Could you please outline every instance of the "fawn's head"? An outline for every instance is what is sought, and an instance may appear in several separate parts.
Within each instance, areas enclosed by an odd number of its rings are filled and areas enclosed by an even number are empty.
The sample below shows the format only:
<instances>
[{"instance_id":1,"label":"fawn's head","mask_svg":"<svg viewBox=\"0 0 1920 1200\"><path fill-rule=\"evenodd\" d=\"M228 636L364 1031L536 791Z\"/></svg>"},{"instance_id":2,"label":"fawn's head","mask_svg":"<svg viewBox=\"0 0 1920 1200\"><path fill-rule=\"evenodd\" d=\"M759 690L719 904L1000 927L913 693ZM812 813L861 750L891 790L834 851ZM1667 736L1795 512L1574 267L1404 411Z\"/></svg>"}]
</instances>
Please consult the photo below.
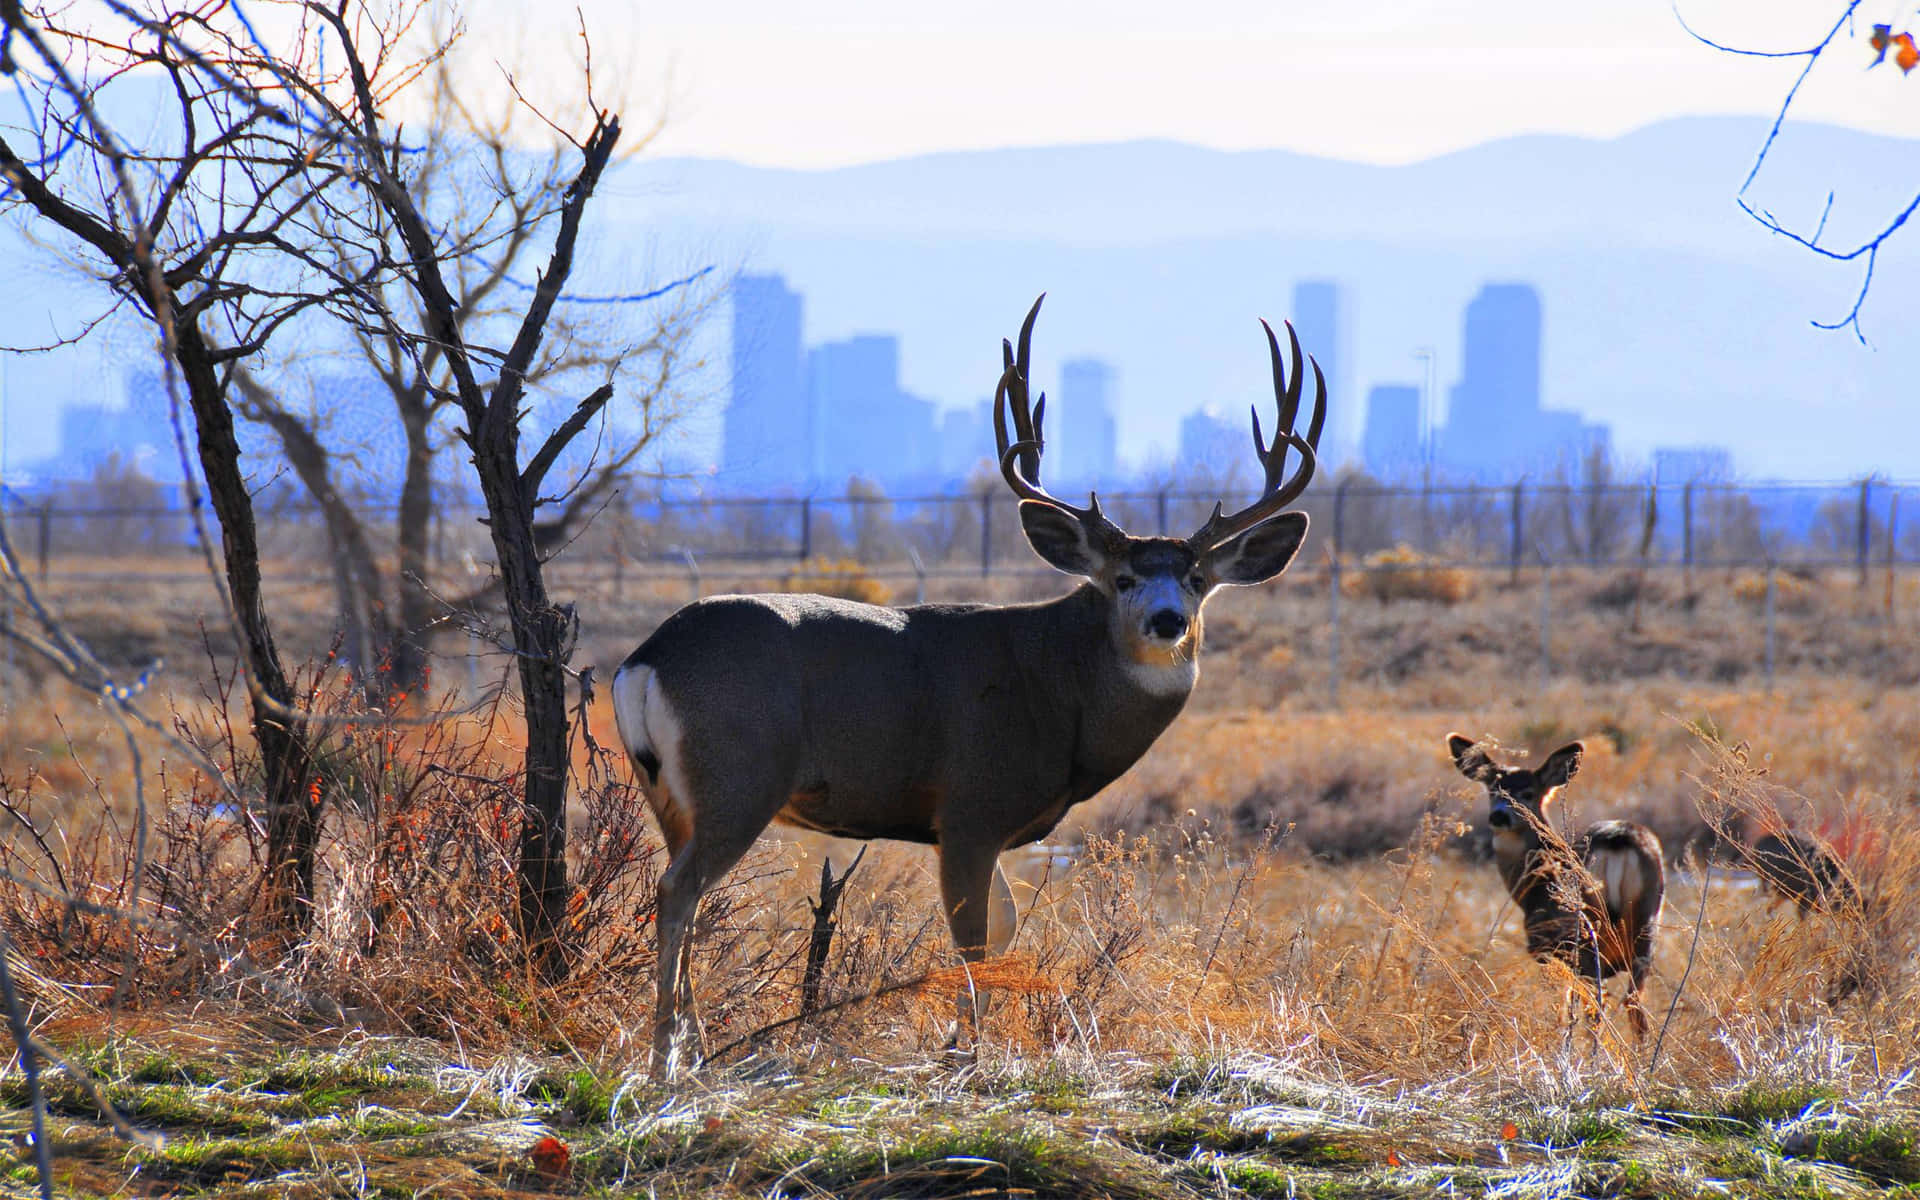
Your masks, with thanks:
<instances>
[{"instance_id":1,"label":"fawn's head","mask_svg":"<svg viewBox=\"0 0 1920 1200\"><path fill-rule=\"evenodd\" d=\"M1043 295L1026 317L1017 346L1003 341L1004 367L994 401L995 434L1003 477L1017 496L1023 528L1034 550L1056 569L1086 578L1110 600L1110 629L1116 645L1130 662L1147 667L1190 658L1200 638L1202 608L1208 596L1219 586L1259 584L1280 574L1296 554L1308 530L1307 515L1281 510L1304 491L1315 471L1315 452L1325 419L1325 382L1316 362L1312 364L1317 389L1306 435L1295 432L1304 376L1302 350L1290 324L1291 373L1284 368L1278 340L1266 324L1279 417L1272 446L1265 443L1257 410L1252 418L1255 451L1264 473L1262 493L1251 505L1229 516L1218 503L1209 519L1189 538L1131 536L1103 514L1095 495L1084 509L1059 501L1039 484L1045 397L1029 402L1030 340ZM1298 466L1288 474L1289 450L1298 453Z\"/></svg>"},{"instance_id":2,"label":"fawn's head","mask_svg":"<svg viewBox=\"0 0 1920 1200\"><path fill-rule=\"evenodd\" d=\"M1578 772L1585 747L1577 740L1554 751L1536 768L1504 767L1496 763L1481 745L1456 732L1447 738L1450 754L1462 774L1486 786L1489 798L1488 824L1496 838L1517 836L1531 845L1538 842L1538 828L1546 821L1547 807L1566 783Z\"/></svg>"}]
</instances>

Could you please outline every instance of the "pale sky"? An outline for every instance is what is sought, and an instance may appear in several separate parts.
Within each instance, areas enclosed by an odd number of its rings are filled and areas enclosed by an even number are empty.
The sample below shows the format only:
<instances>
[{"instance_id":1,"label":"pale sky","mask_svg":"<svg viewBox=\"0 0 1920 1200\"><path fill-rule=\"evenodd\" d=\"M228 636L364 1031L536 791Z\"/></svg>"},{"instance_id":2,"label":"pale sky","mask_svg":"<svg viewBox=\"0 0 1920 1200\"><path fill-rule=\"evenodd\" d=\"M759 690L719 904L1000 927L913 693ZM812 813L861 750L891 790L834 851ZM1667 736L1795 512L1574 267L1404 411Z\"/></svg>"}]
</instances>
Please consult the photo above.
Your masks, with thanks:
<instances>
[{"instance_id":1,"label":"pale sky","mask_svg":"<svg viewBox=\"0 0 1920 1200\"><path fill-rule=\"evenodd\" d=\"M945 5L828 0L799 7L788 0L707 0L689 5L586 0L582 10L594 43L596 79L637 128L666 108L655 151L792 167L835 166L942 150L1168 137L1220 149L1277 148L1382 164L1410 161L1522 132L1612 136L1673 115L1773 112L1801 61L1729 57L1691 40L1662 0L1620 0L1582 5L1525 0L1347 3L1253 0L1178 5L1121 0L1098 4L1027 0ZM1920 138L1920 73L1904 78L1891 63L1867 72L1869 24L1920 25L1911 0L1869 0L1860 7L1856 38L1839 41L1803 91L1795 116ZM579 46L575 16L560 6L488 0L468 8L468 53L518 66L522 81L563 89ZM1758 49L1797 49L1815 42L1845 8L1838 0L1683 0L1679 11L1706 36Z\"/></svg>"}]
</instances>

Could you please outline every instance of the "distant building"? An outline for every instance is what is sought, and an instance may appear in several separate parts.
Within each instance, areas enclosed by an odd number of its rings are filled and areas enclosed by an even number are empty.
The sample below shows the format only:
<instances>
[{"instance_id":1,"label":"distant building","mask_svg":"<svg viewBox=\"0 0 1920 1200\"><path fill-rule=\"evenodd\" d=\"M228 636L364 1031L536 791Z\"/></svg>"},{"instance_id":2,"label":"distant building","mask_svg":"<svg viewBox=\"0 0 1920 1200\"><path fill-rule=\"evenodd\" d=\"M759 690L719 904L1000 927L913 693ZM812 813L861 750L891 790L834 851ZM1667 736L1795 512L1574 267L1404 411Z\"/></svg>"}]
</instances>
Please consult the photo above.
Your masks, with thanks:
<instances>
[{"instance_id":1,"label":"distant building","mask_svg":"<svg viewBox=\"0 0 1920 1200\"><path fill-rule=\"evenodd\" d=\"M724 416L722 466L728 487L741 492L804 488L813 474L815 429L809 412L807 383L803 374L802 299L779 275L741 275L731 288L731 396Z\"/></svg>"},{"instance_id":2,"label":"distant building","mask_svg":"<svg viewBox=\"0 0 1920 1200\"><path fill-rule=\"evenodd\" d=\"M932 402L902 392L898 379L899 347L896 336L869 334L817 346L808 353L808 401L815 429L812 482L835 491L856 475L878 482L891 491L903 485L928 482L935 473L938 455Z\"/></svg>"},{"instance_id":3,"label":"distant building","mask_svg":"<svg viewBox=\"0 0 1920 1200\"><path fill-rule=\"evenodd\" d=\"M1732 458L1728 448L1712 445L1655 448L1653 454L1655 477L1662 484L1715 483L1730 482L1734 477Z\"/></svg>"},{"instance_id":4,"label":"distant building","mask_svg":"<svg viewBox=\"0 0 1920 1200\"><path fill-rule=\"evenodd\" d=\"M1378 479L1389 480L1408 477L1420 466L1422 460L1421 413L1421 389L1416 385L1388 384L1374 386L1367 395L1362 455L1365 468Z\"/></svg>"},{"instance_id":5,"label":"distant building","mask_svg":"<svg viewBox=\"0 0 1920 1200\"><path fill-rule=\"evenodd\" d=\"M1446 457L1455 469L1476 478L1499 478L1531 465L1539 450L1542 314L1538 292L1528 284L1485 285L1466 307L1463 335L1462 379L1451 389L1445 441Z\"/></svg>"},{"instance_id":6,"label":"distant building","mask_svg":"<svg viewBox=\"0 0 1920 1200\"><path fill-rule=\"evenodd\" d=\"M1250 436L1249 430L1223 418L1213 409L1201 409L1190 413L1181 423L1176 467L1182 470L1202 469L1221 479L1229 478L1241 460L1249 457L1247 443Z\"/></svg>"},{"instance_id":7,"label":"distant building","mask_svg":"<svg viewBox=\"0 0 1920 1200\"><path fill-rule=\"evenodd\" d=\"M1462 377L1451 390L1447 424L1441 441L1442 457L1451 473L1482 481L1502 481L1530 472L1576 467L1597 450L1604 454L1610 451L1610 429L1584 420L1579 413L1543 410L1541 403L1542 309L1538 291L1528 283L1485 284L1465 309Z\"/></svg>"},{"instance_id":8,"label":"distant building","mask_svg":"<svg viewBox=\"0 0 1920 1200\"><path fill-rule=\"evenodd\" d=\"M1066 361L1062 367L1059 408L1048 407L1053 418L1047 423L1060 422L1058 433L1048 432L1049 443L1058 438L1059 450L1050 444L1048 471L1051 478L1093 483L1105 483L1117 477L1117 428L1113 413L1114 368L1100 359L1083 358Z\"/></svg>"},{"instance_id":9,"label":"distant building","mask_svg":"<svg viewBox=\"0 0 1920 1200\"><path fill-rule=\"evenodd\" d=\"M946 410L941 416L939 428L939 447L937 467L939 475L948 480L965 480L980 466L993 467L992 401L984 400L973 405Z\"/></svg>"},{"instance_id":10,"label":"distant building","mask_svg":"<svg viewBox=\"0 0 1920 1200\"><path fill-rule=\"evenodd\" d=\"M1343 351L1344 325L1341 319L1342 296L1339 284L1326 280L1309 280L1297 283L1293 289L1289 317L1300 340L1303 354L1311 356L1320 368L1327 387L1329 412L1334 414L1352 410L1344 372L1346 357ZM1345 449L1351 446L1349 426L1339 423L1330 431L1342 446L1327 445L1330 458L1344 457ZM1303 385L1303 405L1312 403L1312 369L1306 366L1307 378ZM1284 352L1288 349L1284 329L1276 329Z\"/></svg>"},{"instance_id":11,"label":"distant building","mask_svg":"<svg viewBox=\"0 0 1920 1200\"><path fill-rule=\"evenodd\" d=\"M47 476L81 480L90 477L95 469L112 458L159 482L178 483L181 478L180 460L172 428L168 395L159 370L143 369L129 372L125 379L122 406L115 408L95 404L69 403L60 411L58 454L44 466ZM194 430L191 412L183 415L191 449Z\"/></svg>"}]
</instances>

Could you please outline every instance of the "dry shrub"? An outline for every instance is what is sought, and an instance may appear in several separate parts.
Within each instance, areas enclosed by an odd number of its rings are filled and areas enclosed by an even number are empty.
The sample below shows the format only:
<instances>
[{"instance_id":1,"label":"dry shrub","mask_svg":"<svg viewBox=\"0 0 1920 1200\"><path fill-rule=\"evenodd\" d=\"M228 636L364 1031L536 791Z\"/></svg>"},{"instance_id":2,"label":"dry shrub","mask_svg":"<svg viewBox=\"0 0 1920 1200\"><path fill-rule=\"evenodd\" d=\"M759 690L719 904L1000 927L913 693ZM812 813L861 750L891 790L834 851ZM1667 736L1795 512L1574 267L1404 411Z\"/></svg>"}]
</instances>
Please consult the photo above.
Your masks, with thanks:
<instances>
[{"instance_id":1,"label":"dry shrub","mask_svg":"<svg viewBox=\"0 0 1920 1200\"><path fill-rule=\"evenodd\" d=\"M1394 600L1415 600L1454 605L1471 598L1478 589L1474 573L1462 568L1434 565L1430 559L1405 543L1366 556L1360 570L1350 573L1342 583L1343 590L1352 597L1376 599L1383 606Z\"/></svg>"},{"instance_id":2,"label":"dry shrub","mask_svg":"<svg viewBox=\"0 0 1920 1200\"><path fill-rule=\"evenodd\" d=\"M529 1038L609 1046L644 1028L654 964L652 917L662 848L642 800L605 748L584 746L577 760L569 851L568 978L550 987L528 969L516 917L522 786L512 718L500 705L458 716L444 709L406 718L361 709L338 673L318 672L302 683L323 718L316 723L323 836L314 908L305 931L290 933L263 923L264 817L249 795L199 773L170 770L152 781L145 812L129 819L103 797L93 820L59 829L46 817L56 802L36 775L0 772L0 804L17 831L0 841L0 920L18 947L61 985L60 1009L112 1004L143 1010L203 1000L233 1000L299 1015L498 1047ZM779 978L760 955L781 949L762 940L742 952L754 923L740 907L757 899L765 856L752 856L727 884L707 894L702 958L746 965L749 979ZM250 739L234 728L232 695L218 691L201 711L179 716L182 732L214 754L228 781L256 776ZM733 988L719 1015L757 1002L758 988Z\"/></svg>"},{"instance_id":3,"label":"dry shrub","mask_svg":"<svg viewBox=\"0 0 1920 1200\"><path fill-rule=\"evenodd\" d=\"M780 590L795 593L816 593L870 604L885 605L891 602L891 589L882 581L871 574L859 561L852 559L829 559L816 557L807 560L781 580Z\"/></svg>"},{"instance_id":4,"label":"dry shrub","mask_svg":"<svg viewBox=\"0 0 1920 1200\"><path fill-rule=\"evenodd\" d=\"M1818 591L1813 580L1788 571L1773 571L1772 575L1775 605L1778 610L1802 614L1810 612L1816 607ZM1767 589L1767 572L1743 571L1734 578L1731 589L1733 596L1742 603L1756 609L1764 608Z\"/></svg>"}]
</instances>

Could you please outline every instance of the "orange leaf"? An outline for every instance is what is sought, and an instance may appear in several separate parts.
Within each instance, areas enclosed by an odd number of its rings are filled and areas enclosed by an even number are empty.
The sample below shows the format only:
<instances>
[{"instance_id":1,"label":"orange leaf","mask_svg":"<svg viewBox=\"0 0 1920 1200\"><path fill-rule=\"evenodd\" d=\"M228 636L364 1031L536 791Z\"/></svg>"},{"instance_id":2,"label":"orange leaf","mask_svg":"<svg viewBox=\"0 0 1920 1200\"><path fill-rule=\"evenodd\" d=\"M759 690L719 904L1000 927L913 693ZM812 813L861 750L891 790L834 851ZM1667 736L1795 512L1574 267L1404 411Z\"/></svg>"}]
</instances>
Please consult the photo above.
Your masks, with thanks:
<instances>
[{"instance_id":1,"label":"orange leaf","mask_svg":"<svg viewBox=\"0 0 1920 1200\"><path fill-rule=\"evenodd\" d=\"M1396 1167L1403 1165L1401 1159L1394 1150L1389 1149L1386 1161L1389 1166Z\"/></svg>"},{"instance_id":2,"label":"orange leaf","mask_svg":"<svg viewBox=\"0 0 1920 1200\"><path fill-rule=\"evenodd\" d=\"M1920 61L1920 50L1916 49L1915 41L1912 33L1902 33L1891 39L1897 48L1894 59L1904 74L1910 72Z\"/></svg>"},{"instance_id":3,"label":"orange leaf","mask_svg":"<svg viewBox=\"0 0 1920 1200\"><path fill-rule=\"evenodd\" d=\"M721 1128L723 1124L722 1118L711 1116L705 1119L704 1126L705 1132L710 1133L715 1132Z\"/></svg>"},{"instance_id":4,"label":"orange leaf","mask_svg":"<svg viewBox=\"0 0 1920 1200\"><path fill-rule=\"evenodd\" d=\"M1872 28L1869 45L1877 53L1876 64L1883 58L1886 49L1891 39L1891 26L1886 24L1875 24Z\"/></svg>"},{"instance_id":5,"label":"orange leaf","mask_svg":"<svg viewBox=\"0 0 1920 1200\"><path fill-rule=\"evenodd\" d=\"M1517 1139L1519 1135L1519 1131L1516 1125L1510 1121L1502 1125L1500 1136L1503 1140L1513 1140Z\"/></svg>"},{"instance_id":6,"label":"orange leaf","mask_svg":"<svg viewBox=\"0 0 1920 1200\"><path fill-rule=\"evenodd\" d=\"M566 1143L552 1136L546 1136L537 1141L528 1154L536 1170L551 1178L564 1178L570 1171L570 1150Z\"/></svg>"}]
</instances>

